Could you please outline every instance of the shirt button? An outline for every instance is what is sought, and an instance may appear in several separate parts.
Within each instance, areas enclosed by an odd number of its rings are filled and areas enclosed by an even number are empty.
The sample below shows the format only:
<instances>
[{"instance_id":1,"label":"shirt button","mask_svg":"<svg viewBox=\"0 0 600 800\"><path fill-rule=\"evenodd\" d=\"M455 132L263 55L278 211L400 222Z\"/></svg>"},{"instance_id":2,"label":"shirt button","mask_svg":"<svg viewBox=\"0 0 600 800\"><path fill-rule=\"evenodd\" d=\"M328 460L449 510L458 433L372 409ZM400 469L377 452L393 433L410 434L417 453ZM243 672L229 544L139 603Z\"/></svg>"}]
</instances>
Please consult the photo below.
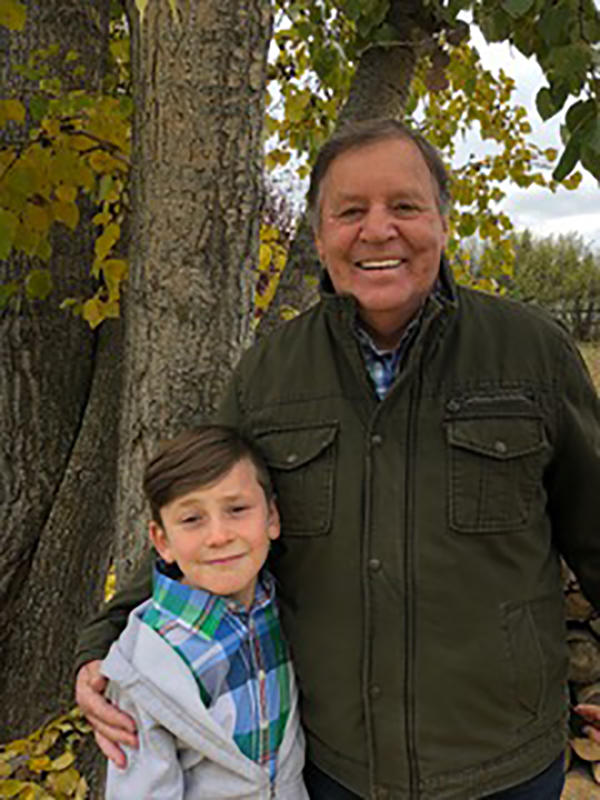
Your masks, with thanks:
<instances>
[{"instance_id":1,"label":"shirt button","mask_svg":"<svg viewBox=\"0 0 600 800\"><path fill-rule=\"evenodd\" d=\"M382 444L383 440L383 437L379 434L373 434L371 438L371 443L374 445L378 445Z\"/></svg>"},{"instance_id":2,"label":"shirt button","mask_svg":"<svg viewBox=\"0 0 600 800\"><path fill-rule=\"evenodd\" d=\"M380 686L376 685L372 685L369 690L370 698L375 699L379 698L381 694L381 690Z\"/></svg>"},{"instance_id":3,"label":"shirt button","mask_svg":"<svg viewBox=\"0 0 600 800\"><path fill-rule=\"evenodd\" d=\"M381 563L380 559L376 558L371 558L368 562L368 566L370 571L372 572L376 572L380 570L381 568Z\"/></svg>"},{"instance_id":4,"label":"shirt button","mask_svg":"<svg viewBox=\"0 0 600 800\"><path fill-rule=\"evenodd\" d=\"M259 669L258 673L258 677L259 681L264 681L266 677L266 673L263 669Z\"/></svg>"},{"instance_id":5,"label":"shirt button","mask_svg":"<svg viewBox=\"0 0 600 800\"><path fill-rule=\"evenodd\" d=\"M268 728L268 720L263 718L263 719L260 720L260 729L262 730L266 730L264 729Z\"/></svg>"},{"instance_id":6,"label":"shirt button","mask_svg":"<svg viewBox=\"0 0 600 800\"><path fill-rule=\"evenodd\" d=\"M447 410L454 413L458 411L459 411L461 406L459 401L455 399L452 399L447 402L446 407Z\"/></svg>"},{"instance_id":7,"label":"shirt button","mask_svg":"<svg viewBox=\"0 0 600 800\"><path fill-rule=\"evenodd\" d=\"M508 448L505 442L501 440L497 440L494 444L494 450L499 454L506 454Z\"/></svg>"}]
</instances>

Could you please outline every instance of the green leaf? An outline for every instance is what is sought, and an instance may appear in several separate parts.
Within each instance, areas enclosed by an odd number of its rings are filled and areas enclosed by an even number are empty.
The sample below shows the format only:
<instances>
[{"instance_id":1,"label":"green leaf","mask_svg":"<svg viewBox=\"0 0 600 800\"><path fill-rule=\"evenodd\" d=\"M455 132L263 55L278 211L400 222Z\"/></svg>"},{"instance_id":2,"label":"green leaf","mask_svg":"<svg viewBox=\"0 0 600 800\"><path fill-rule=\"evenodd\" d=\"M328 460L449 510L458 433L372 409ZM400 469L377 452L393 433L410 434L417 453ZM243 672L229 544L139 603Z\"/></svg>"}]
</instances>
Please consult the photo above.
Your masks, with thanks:
<instances>
[{"instance_id":1,"label":"green leaf","mask_svg":"<svg viewBox=\"0 0 600 800\"><path fill-rule=\"evenodd\" d=\"M25 288L27 297L33 300L37 299L41 300L45 300L52 290L53 284L50 272L46 269L35 269L30 271L25 280Z\"/></svg>"},{"instance_id":2,"label":"green leaf","mask_svg":"<svg viewBox=\"0 0 600 800\"><path fill-rule=\"evenodd\" d=\"M555 5L545 4L545 9L538 24L538 28L547 46L551 48L561 44L569 40L569 27L571 14L570 9L567 3L562 2Z\"/></svg>"},{"instance_id":3,"label":"green leaf","mask_svg":"<svg viewBox=\"0 0 600 800\"><path fill-rule=\"evenodd\" d=\"M25 25L26 17L26 10L25 5L17 0L3 0L0 3L0 24L12 31L22 31Z\"/></svg>"},{"instance_id":4,"label":"green leaf","mask_svg":"<svg viewBox=\"0 0 600 800\"><path fill-rule=\"evenodd\" d=\"M553 172L552 177L558 182L564 180L574 168L579 159L580 151L580 142L578 136L572 136L569 140L556 167Z\"/></svg>"},{"instance_id":5,"label":"green leaf","mask_svg":"<svg viewBox=\"0 0 600 800\"><path fill-rule=\"evenodd\" d=\"M40 96L33 96L29 102L29 110L33 121L37 123L41 121L46 114L49 105L49 101L46 97Z\"/></svg>"},{"instance_id":6,"label":"green leaf","mask_svg":"<svg viewBox=\"0 0 600 800\"><path fill-rule=\"evenodd\" d=\"M11 251L17 229L19 224L18 217L10 211L0 208L0 260L7 259Z\"/></svg>"},{"instance_id":7,"label":"green leaf","mask_svg":"<svg viewBox=\"0 0 600 800\"><path fill-rule=\"evenodd\" d=\"M138 10L140 17L140 21L142 24L145 11L148 4L148 0L135 0L135 5Z\"/></svg>"},{"instance_id":8,"label":"green leaf","mask_svg":"<svg viewBox=\"0 0 600 800\"><path fill-rule=\"evenodd\" d=\"M566 114L566 121L568 129L571 133L575 132L578 128L590 121L597 115L597 107L595 101L589 100L587 101L579 101L570 106Z\"/></svg>"},{"instance_id":9,"label":"green leaf","mask_svg":"<svg viewBox=\"0 0 600 800\"><path fill-rule=\"evenodd\" d=\"M504 0L502 3L502 7L515 19L524 15L531 9L535 2L535 0Z\"/></svg>"},{"instance_id":10,"label":"green leaf","mask_svg":"<svg viewBox=\"0 0 600 800\"><path fill-rule=\"evenodd\" d=\"M544 121L552 117L557 111L554 104L551 93L549 88L545 87L538 91L535 101L536 103L536 107L540 116Z\"/></svg>"},{"instance_id":11,"label":"green leaf","mask_svg":"<svg viewBox=\"0 0 600 800\"><path fill-rule=\"evenodd\" d=\"M11 299L13 297L17 295L19 291L19 286L16 281L12 281L2 285L0 285L0 309L7 306Z\"/></svg>"}]
</instances>

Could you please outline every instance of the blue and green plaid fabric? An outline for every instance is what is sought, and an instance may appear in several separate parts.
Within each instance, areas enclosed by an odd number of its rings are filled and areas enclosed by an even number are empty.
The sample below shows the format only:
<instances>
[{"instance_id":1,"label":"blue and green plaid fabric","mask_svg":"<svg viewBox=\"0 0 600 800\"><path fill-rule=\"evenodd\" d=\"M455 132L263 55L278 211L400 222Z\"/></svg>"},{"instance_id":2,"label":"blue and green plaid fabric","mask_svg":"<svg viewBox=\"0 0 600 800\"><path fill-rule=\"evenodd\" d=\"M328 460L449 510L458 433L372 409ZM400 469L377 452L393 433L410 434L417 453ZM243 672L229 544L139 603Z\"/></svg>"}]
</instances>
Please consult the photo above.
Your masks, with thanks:
<instances>
[{"instance_id":1,"label":"blue and green plaid fabric","mask_svg":"<svg viewBox=\"0 0 600 800\"><path fill-rule=\"evenodd\" d=\"M382 400L388 393L399 371L401 364L408 352L418 332L422 320L423 312L423 307L407 326L397 347L391 350L383 350L377 347L370 335L360 324L358 320L355 327L355 331L366 368L374 386L378 399ZM443 290L438 280L431 294L440 301L443 297Z\"/></svg>"},{"instance_id":2,"label":"blue and green plaid fabric","mask_svg":"<svg viewBox=\"0 0 600 800\"><path fill-rule=\"evenodd\" d=\"M273 578L263 569L257 584L254 602L249 611L233 600L184 585L155 568L152 603L142 615L141 619L160 635L184 660L196 678L202 699L214 718L233 739L246 756L269 769L271 780L275 778L278 749L283 739L291 704L290 687L291 666L289 651L282 634L276 601Z\"/></svg>"}]
</instances>

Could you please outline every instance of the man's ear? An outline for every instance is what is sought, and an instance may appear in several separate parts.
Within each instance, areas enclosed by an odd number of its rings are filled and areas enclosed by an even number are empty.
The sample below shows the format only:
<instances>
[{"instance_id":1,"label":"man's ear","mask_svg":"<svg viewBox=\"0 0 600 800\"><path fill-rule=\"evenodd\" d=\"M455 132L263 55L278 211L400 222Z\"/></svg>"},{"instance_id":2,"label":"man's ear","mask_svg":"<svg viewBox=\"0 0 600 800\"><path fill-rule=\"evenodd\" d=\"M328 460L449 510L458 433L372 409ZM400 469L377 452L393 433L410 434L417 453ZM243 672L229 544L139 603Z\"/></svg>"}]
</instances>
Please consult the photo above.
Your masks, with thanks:
<instances>
[{"instance_id":1,"label":"man's ear","mask_svg":"<svg viewBox=\"0 0 600 800\"><path fill-rule=\"evenodd\" d=\"M267 526L267 530L269 539L274 540L280 536L280 517L276 502L273 498L269 504L269 513Z\"/></svg>"},{"instance_id":2,"label":"man's ear","mask_svg":"<svg viewBox=\"0 0 600 800\"><path fill-rule=\"evenodd\" d=\"M173 563L175 559L171 549L167 535L164 530L156 521L152 520L149 524L149 537L154 547L162 559L167 563Z\"/></svg>"}]
</instances>

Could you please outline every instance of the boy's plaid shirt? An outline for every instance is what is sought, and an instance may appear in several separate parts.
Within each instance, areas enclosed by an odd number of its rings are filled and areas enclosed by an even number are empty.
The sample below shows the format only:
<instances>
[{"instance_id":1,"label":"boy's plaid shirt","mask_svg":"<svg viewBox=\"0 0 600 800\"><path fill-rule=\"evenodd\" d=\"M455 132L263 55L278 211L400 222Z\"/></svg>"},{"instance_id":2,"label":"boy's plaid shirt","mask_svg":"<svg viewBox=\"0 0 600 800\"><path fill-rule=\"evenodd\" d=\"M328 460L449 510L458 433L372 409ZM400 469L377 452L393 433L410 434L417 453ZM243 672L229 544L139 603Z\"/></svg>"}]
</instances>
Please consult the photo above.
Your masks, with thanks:
<instances>
[{"instance_id":1,"label":"boy's plaid shirt","mask_svg":"<svg viewBox=\"0 0 600 800\"><path fill-rule=\"evenodd\" d=\"M257 583L254 603L249 611L233 600L190 587L172 579L155 567L152 603L142 615L142 620L158 633L185 661L196 678L202 699L214 718L233 739L246 756L269 769L271 780L275 778L278 749L283 739L291 704L290 690L291 663L289 651L281 631L273 579L264 569Z\"/></svg>"}]
</instances>

